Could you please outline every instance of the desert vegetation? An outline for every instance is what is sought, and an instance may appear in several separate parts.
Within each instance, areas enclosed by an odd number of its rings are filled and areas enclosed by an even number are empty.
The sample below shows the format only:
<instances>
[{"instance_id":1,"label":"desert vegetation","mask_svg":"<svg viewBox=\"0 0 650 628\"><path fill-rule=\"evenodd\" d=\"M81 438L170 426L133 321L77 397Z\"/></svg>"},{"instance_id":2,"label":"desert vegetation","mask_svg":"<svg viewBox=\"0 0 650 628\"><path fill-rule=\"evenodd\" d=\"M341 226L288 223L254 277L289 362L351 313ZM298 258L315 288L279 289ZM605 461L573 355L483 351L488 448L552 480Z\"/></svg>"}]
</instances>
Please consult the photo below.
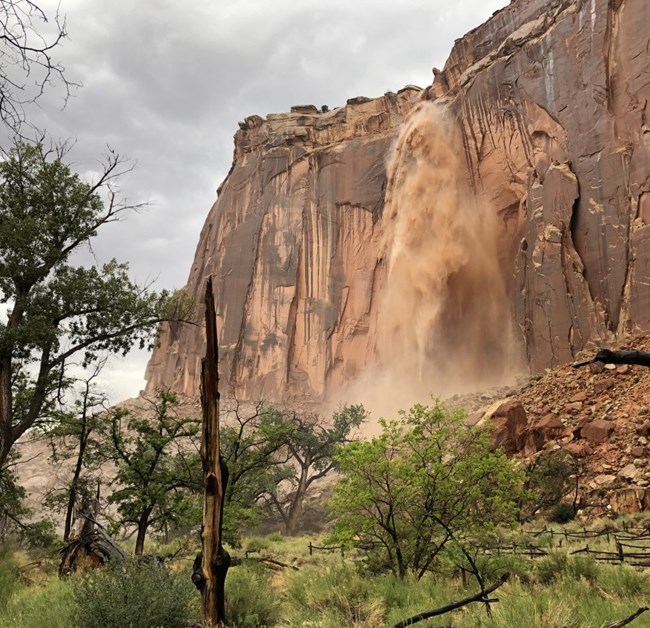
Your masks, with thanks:
<instances>
[{"instance_id":1,"label":"desert vegetation","mask_svg":"<svg viewBox=\"0 0 650 628\"><path fill-rule=\"evenodd\" d=\"M329 520L323 532L296 535L269 505L270 491L294 490L299 464L288 470L297 428L296 416L262 404L231 407L231 419L222 429L222 442L236 481L230 485L226 511L227 545L233 560L226 582L226 614L230 626L395 626L417 614L477 594L503 579L497 594L460 607L445 617L452 625L498 627L527 624L549 626L607 626L643 608L650 593L650 581L640 549L633 549L636 563L616 553L625 546L646 548L650 567L650 520L643 518L557 524L559 505L572 488L571 477L559 478L565 461L553 458L524 466L492 448L488 430L464 427L465 414L436 401L428 406L418 405L383 423L381 433L370 439L353 439L350 429L366 417L362 407L344 407L321 424L328 450L313 472L337 469L336 481L321 514ZM120 450L112 454L119 487L107 500L117 506L111 522L125 556L96 569L58 578L61 544L55 537L8 534L0 562L0 626L171 626L190 626L200 621L199 597L190 580L195 555L200 550L198 488L191 481L166 484L165 479L191 469L197 450L183 446L166 453L168 444L193 443L197 423L179 415L177 399L164 393L149 406L150 421L138 417L121 440L116 432L128 414L109 412L96 425L99 451L104 438ZM145 546L138 535L125 540L124 531L138 530L139 514L153 494L159 496L149 513L152 519ZM264 535L254 532L262 524L275 526L276 532ZM532 519L528 513L543 500L548 505ZM155 525L156 517L177 512L163 519L166 525ZM305 439L314 445L319 442L318 433ZM129 435L140 435L133 450ZM642 614L635 625L647 625Z\"/></svg>"},{"instance_id":2,"label":"desert vegetation","mask_svg":"<svg viewBox=\"0 0 650 628\"><path fill-rule=\"evenodd\" d=\"M226 593L229 625L243 627L266 626L391 626L426 609L435 608L479 591L475 582L464 580L452 554L440 558L436 569L419 578L411 574L401 578L389 572L370 571L359 553L351 552L342 557L338 551L308 553L308 542L328 543L328 537L288 537L276 533L266 536L249 536L242 540L242 556L249 555L228 575ZM31 552L5 550L0 561L0 627L135 626L187 626L199 621L198 597L189 580L193 546L177 552L185 541L179 538L169 545L152 544L150 549L163 559L162 565L155 561L135 562L129 561L84 575L79 574L61 581L56 575L57 554L52 548ZM623 565L600 563L591 558L570 554L574 545L550 551L547 557L532 559L512 554L489 559L481 555L477 562L483 577L490 583L506 572L512 575L499 590L489 615L483 604L468 605L441 619L457 626L506 628L518 625L545 626L552 628L605 626L628 616L647 603L650 587L647 572ZM255 558L270 556L289 567L272 570ZM643 614L633 624L639 626L649 625Z\"/></svg>"}]
</instances>

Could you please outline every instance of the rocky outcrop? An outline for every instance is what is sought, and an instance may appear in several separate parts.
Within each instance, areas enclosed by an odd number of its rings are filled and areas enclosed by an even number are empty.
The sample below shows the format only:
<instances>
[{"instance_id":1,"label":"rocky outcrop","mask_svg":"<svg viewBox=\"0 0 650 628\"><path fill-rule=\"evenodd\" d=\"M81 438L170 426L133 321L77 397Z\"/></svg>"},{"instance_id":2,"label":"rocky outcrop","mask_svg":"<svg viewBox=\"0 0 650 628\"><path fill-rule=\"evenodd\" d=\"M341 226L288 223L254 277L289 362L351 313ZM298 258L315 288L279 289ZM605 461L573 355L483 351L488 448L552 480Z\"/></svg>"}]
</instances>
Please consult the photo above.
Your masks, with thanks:
<instances>
[{"instance_id":1,"label":"rocky outcrop","mask_svg":"<svg viewBox=\"0 0 650 628\"><path fill-rule=\"evenodd\" d=\"M464 155L462 176L501 220L496 253L506 278L518 337L532 372L568 361L590 341L607 342L636 328L650 329L650 128L647 120L650 95L650 6L646 0L516 0L456 43L446 64L423 94L413 87L378 99L351 99L345 107L323 113L310 106L296 107L288 114L246 117L236 135L234 164L202 231L187 290L197 296L208 274L216 276L224 373L236 395L247 397L318 399L363 372L372 361L377 345L375 320L386 273L379 246L387 178L385 164L400 125L418 99L436 100L456 121ZM164 384L191 395L197 391L202 339L200 328L165 328L147 371L149 390Z\"/></svg>"}]
</instances>

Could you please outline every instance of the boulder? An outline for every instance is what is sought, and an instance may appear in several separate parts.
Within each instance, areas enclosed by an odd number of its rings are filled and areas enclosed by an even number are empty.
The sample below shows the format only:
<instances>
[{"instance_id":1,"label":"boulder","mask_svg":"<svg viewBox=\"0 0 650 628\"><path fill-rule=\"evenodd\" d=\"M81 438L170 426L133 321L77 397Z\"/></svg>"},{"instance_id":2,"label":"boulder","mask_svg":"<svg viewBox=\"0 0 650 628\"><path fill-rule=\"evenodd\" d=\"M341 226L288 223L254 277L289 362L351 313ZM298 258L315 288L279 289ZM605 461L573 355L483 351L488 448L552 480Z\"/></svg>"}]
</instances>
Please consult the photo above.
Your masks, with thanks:
<instances>
[{"instance_id":1,"label":"boulder","mask_svg":"<svg viewBox=\"0 0 650 628\"><path fill-rule=\"evenodd\" d=\"M632 463L627 465L620 470L617 476L618 479L625 480L631 482L633 482L642 477L643 473L637 466Z\"/></svg>"},{"instance_id":2,"label":"boulder","mask_svg":"<svg viewBox=\"0 0 650 628\"><path fill-rule=\"evenodd\" d=\"M493 427L492 438L493 447L502 449L506 454L511 455L519 452L523 450L525 443L527 424L527 419L526 412L523 406L519 401L513 400L508 400L497 408L493 413L490 420Z\"/></svg>"},{"instance_id":3,"label":"boulder","mask_svg":"<svg viewBox=\"0 0 650 628\"><path fill-rule=\"evenodd\" d=\"M581 437L586 439L590 444L595 445L607 442L614 430L614 426L613 422L606 420L594 420L584 424L580 430Z\"/></svg>"},{"instance_id":4,"label":"boulder","mask_svg":"<svg viewBox=\"0 0 650 628\"><path fill-rule=\"evenodd\" d=\"M650 496L650 490L639 487L631 487L612 491L609 497L609 502L613 513L619 515L635 513L643 511L648 509L648 504Z\"/></svg>"},{"instance_id":5,"label":"boulder","mask_svg":"<svg viewBox=\"0 0 650 628\"><path fill-rule=\"evenodd\" d=\"M548 414L529 426L526 435L524 451L525 455L530 455L542 449L547 444L562 437L565 432L565 427L562 421L554 414Z\"/></svg>"}]
</instances>

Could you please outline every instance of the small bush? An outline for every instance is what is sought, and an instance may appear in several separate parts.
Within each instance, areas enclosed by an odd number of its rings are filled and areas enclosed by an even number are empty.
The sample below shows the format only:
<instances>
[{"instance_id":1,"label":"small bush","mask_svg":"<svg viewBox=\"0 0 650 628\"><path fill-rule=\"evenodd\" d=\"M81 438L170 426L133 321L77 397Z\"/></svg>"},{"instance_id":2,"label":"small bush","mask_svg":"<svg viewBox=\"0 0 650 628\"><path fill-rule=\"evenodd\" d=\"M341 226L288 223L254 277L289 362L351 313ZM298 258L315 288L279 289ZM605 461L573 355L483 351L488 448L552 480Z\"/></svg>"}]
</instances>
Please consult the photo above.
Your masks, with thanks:
<instances>
[{"instance_id":1,"label":"small bush","mask_svg":"<svg viewBox=\"0 0 650 628\"><path fill-rule=\"evenodd\" d=\"M315 571L302 571L298 574L291 574L287 593L289 606L292 612L301 619L299 625L303 625L305 621L319 621L321 626L363 626L368 628L385 625L386 605L376 591L376 581L358 572L355 568L345 564L340 564Z\"/></svg>"},{"instance_id":2,"label":"small bush","mask_svg":"<svg viewBox=\"0 0 650 628\"><path fill-rule=\"evenodd\" d=\"M565 503L557 503L551 510L549 516L550 521L562 524L567 523L575 518L576 513L573 505Z\"/></svg>"},{"instance_id":3,"label":"small bush","mask_svg":"<svg viewBox=\"0 0 650 628\"><path fill-rule=\"evenodd\" d=\"M588 557L580 556L570 556L562 552L552 552L546 557L540 559L536 565L536 572L539 579L542 584L549 584L563 578L567 578L573 580L579 580L583 579L591 583L595 583L598 579L600 572L600 567L596 561Z\"/></svg>"},{"instance_id":4,"label":"small bush","mask_svg":"<svg viewBox=\"0 0 650 628\"><path fill-rule=\"evenodd\" d=\"M75 593L77 608L76 625L80 628L150 628L154 626L165 626L165 628L183 628L190 619L189 603L191 598L195 595L195 590L187 574L169 574L159 562L126 561L91 573L78 583Z\"/></svg>"},{"instance_id":5,"label":"small bush","mask_svg":"<svg viewBox=\"0 0 650 628\"><path fill-rule=\"evenodd\" d=\"M18 573L18 566L8 550L0 548L0 616L1 616L10 598L21 586Z\"/></svg>"},{"instance_id":6,"label":"small bush","mask_svg":"<svg viewBox=\"0 0 650 628\"><path fill-rule=\"evenodd\" d=\"M242 565L229 571L226 581L226 616L229 626L236 628L254 628L260 626L273 626L280 620L280 593L271 589L268 579L268 572L265 568Z\"/></svg>"}]
</instances>

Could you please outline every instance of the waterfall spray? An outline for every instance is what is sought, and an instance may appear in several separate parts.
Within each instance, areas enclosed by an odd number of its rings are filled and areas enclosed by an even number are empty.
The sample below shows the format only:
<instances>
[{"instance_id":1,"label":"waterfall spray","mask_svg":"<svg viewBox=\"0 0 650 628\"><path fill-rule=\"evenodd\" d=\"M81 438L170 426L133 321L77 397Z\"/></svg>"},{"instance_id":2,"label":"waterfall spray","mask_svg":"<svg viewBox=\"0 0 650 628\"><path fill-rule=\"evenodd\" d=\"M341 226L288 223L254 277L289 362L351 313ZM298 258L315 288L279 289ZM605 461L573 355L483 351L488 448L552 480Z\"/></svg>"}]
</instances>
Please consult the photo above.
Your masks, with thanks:
<instances>
[{"instance_id":1,"label":"waterfall spray","mask_svg":"<svg viewBox=\"0 0 650 628\"><path fill-rule=\"evenodd\" d=\"M432 394L443 396L503 383L518 370L505 277L498 258L499 226L495 212L471 192L463 176L462 148L454 133L454 127L437 105L422 101L405 122L388 165L388 184L382 224L382 253L388 268L377 324L378 381L383 388L387 379L396 384L407 405Z\"/></svg>"}]
</instances>

